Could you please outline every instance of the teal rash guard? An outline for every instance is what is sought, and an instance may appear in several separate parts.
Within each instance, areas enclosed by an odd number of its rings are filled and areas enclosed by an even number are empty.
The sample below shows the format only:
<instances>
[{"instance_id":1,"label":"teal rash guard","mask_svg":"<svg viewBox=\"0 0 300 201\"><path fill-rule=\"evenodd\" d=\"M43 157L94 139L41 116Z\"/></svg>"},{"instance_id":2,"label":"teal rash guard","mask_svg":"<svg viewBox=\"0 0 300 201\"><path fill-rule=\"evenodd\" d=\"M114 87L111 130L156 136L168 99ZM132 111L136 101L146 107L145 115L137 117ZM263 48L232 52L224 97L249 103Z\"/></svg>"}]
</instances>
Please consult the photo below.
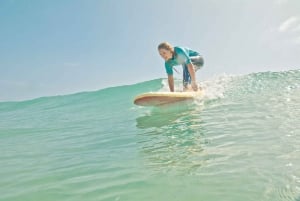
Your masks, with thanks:
<instances>
[{"instance_id":1,"label":"teal rash guard","mask_svg":"<svg viewBox=\"0 0 300 201\"><path fill-rule=\"evenodd\" d=\"M184 66L192 63L190 57L195 56L201 55L199 53L195 51L188 48L180 47L176 46L178 47L174 47L174 54L173 58L172 58L165 62L165 66L166 72L168 75L173 75L173 67L178 65L182 65Z\"/></svg>"}]
</instances>

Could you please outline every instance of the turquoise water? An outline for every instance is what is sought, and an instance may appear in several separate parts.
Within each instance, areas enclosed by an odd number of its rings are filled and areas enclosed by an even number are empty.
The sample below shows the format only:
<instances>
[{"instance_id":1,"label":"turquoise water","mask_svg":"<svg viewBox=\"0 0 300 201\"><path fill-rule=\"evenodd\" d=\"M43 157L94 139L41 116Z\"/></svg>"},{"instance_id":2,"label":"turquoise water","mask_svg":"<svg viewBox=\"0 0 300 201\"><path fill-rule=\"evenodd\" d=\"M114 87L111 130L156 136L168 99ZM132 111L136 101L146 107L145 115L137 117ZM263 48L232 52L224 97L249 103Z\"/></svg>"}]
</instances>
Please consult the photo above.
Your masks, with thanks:
<instances>
[{"instance_id":1,"label":"turquoise water","mask_svg":"<svg viewBox=\"0 0 300 201\"><path fill-rule=\"evenodd\" d=\"M201 83L206 95L204 99L191 102L184 102L160 108L139 107L132 103L135 96L141 93L151 91L167 90L166 80L158 79L132 85L109 88L93 92L86 92L64 96L46 97L20 102L0 102L0 200L11 201L67 200L74 201L105 200L146 201L184 200L195 201L238 201L257 200L266 201L287 200L300 201L300 70L281 72L265 72L239 76L225 75L216 76Z\"/></svg>"}]
</instances>

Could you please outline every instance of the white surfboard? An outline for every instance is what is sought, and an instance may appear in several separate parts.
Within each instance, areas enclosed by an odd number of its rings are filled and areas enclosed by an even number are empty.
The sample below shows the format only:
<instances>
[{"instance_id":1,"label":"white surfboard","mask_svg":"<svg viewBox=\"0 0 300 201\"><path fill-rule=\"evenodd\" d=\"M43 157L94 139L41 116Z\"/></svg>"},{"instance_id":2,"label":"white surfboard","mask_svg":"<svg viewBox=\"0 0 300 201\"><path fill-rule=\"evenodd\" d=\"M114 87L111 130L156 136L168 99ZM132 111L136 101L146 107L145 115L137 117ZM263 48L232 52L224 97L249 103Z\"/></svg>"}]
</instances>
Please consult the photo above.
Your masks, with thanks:
<instances>
[{"instance_id":1,"label":"white surfboard","mask_svg":"<svg viewBox=\"0 0 300 201\"><path fill-rule=\"evenodd\" d=\"M196 92L152 92L146 93L136 96L134 100L134 104L144 106L157 106L174 103L177 102L182 101L195 99L195 98L203 96L203 91L198 91Z\"/></svg>"}]
</instances>

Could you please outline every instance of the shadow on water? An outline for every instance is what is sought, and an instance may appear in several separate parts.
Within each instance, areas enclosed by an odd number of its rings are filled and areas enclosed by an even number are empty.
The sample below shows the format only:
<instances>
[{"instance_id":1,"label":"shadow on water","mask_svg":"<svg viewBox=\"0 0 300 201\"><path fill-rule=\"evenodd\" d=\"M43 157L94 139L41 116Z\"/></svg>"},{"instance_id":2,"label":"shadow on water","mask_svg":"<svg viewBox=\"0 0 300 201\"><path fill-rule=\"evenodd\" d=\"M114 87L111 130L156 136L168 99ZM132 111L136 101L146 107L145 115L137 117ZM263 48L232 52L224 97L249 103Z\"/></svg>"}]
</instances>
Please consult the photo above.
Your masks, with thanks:
<instances>
[{"instance_id":1,"label":"shadow on water","mask_svg":"<svg viewBox=\"0 0 300 201\"><path fill-rule=\"evenodd\" d=\"M140 129L155 128L159 128L173 124L179 118L180 118L195 109L195 107L192 103L190 104L186 104L190 102L178 102L180 103L176 103L169 105L165 105L158 107L154 107L149 111L136 119L136 127Z\"/></svg>"},{"instance_id":2,"label":"shadow on water","mask_svg":"<svg viewBox=\"0 0 300 201\"><path fill-rule=\"evenodd\" d=\"M138 137L138 142L141 153L145 161L145 165L155 172L172 172L176 174L189 174L196 171L206 160L202 153L204 149L203 146L206 142L203 127L203 122L201 118L201 113L202 109L201 106L193 104L177 104L167 107L153 108L149 113L139 117L136 119L137 127L141 131Z\"/></svg>"},{"instance_id":3,"label":"shadow on water","mask_svg":"<svg viewBox=\"0 0 300 201\"><path fill-rule=\"evenodd\" d=\"M182 114L180 113L172 113L166 114L156 111L152 111L148 114L144 114L146 115L137 118L136 121L136 127L140 129L155 128L159 128L173 124L177 119L181 117Z\"/></svg>"}]
</instances>

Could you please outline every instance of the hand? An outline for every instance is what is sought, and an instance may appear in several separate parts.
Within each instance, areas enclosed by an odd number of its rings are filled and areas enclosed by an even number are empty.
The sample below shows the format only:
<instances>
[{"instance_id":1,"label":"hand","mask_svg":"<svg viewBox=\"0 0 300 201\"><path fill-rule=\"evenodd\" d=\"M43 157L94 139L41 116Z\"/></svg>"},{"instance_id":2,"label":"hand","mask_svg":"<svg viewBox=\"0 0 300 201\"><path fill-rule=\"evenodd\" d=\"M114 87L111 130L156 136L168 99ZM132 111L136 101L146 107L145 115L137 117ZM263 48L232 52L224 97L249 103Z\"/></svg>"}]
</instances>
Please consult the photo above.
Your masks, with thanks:
<instances>
[{"instance_id":1,"label":"hand","mask_svg":"<svg viewBox=\"0 0 300 201\"><path fill-rule=\"evenodd\" d=\"M191 85L193 90L196 91L198 90L198 86L196 82L192 82Z\"/></svg>"}]
</instances>

